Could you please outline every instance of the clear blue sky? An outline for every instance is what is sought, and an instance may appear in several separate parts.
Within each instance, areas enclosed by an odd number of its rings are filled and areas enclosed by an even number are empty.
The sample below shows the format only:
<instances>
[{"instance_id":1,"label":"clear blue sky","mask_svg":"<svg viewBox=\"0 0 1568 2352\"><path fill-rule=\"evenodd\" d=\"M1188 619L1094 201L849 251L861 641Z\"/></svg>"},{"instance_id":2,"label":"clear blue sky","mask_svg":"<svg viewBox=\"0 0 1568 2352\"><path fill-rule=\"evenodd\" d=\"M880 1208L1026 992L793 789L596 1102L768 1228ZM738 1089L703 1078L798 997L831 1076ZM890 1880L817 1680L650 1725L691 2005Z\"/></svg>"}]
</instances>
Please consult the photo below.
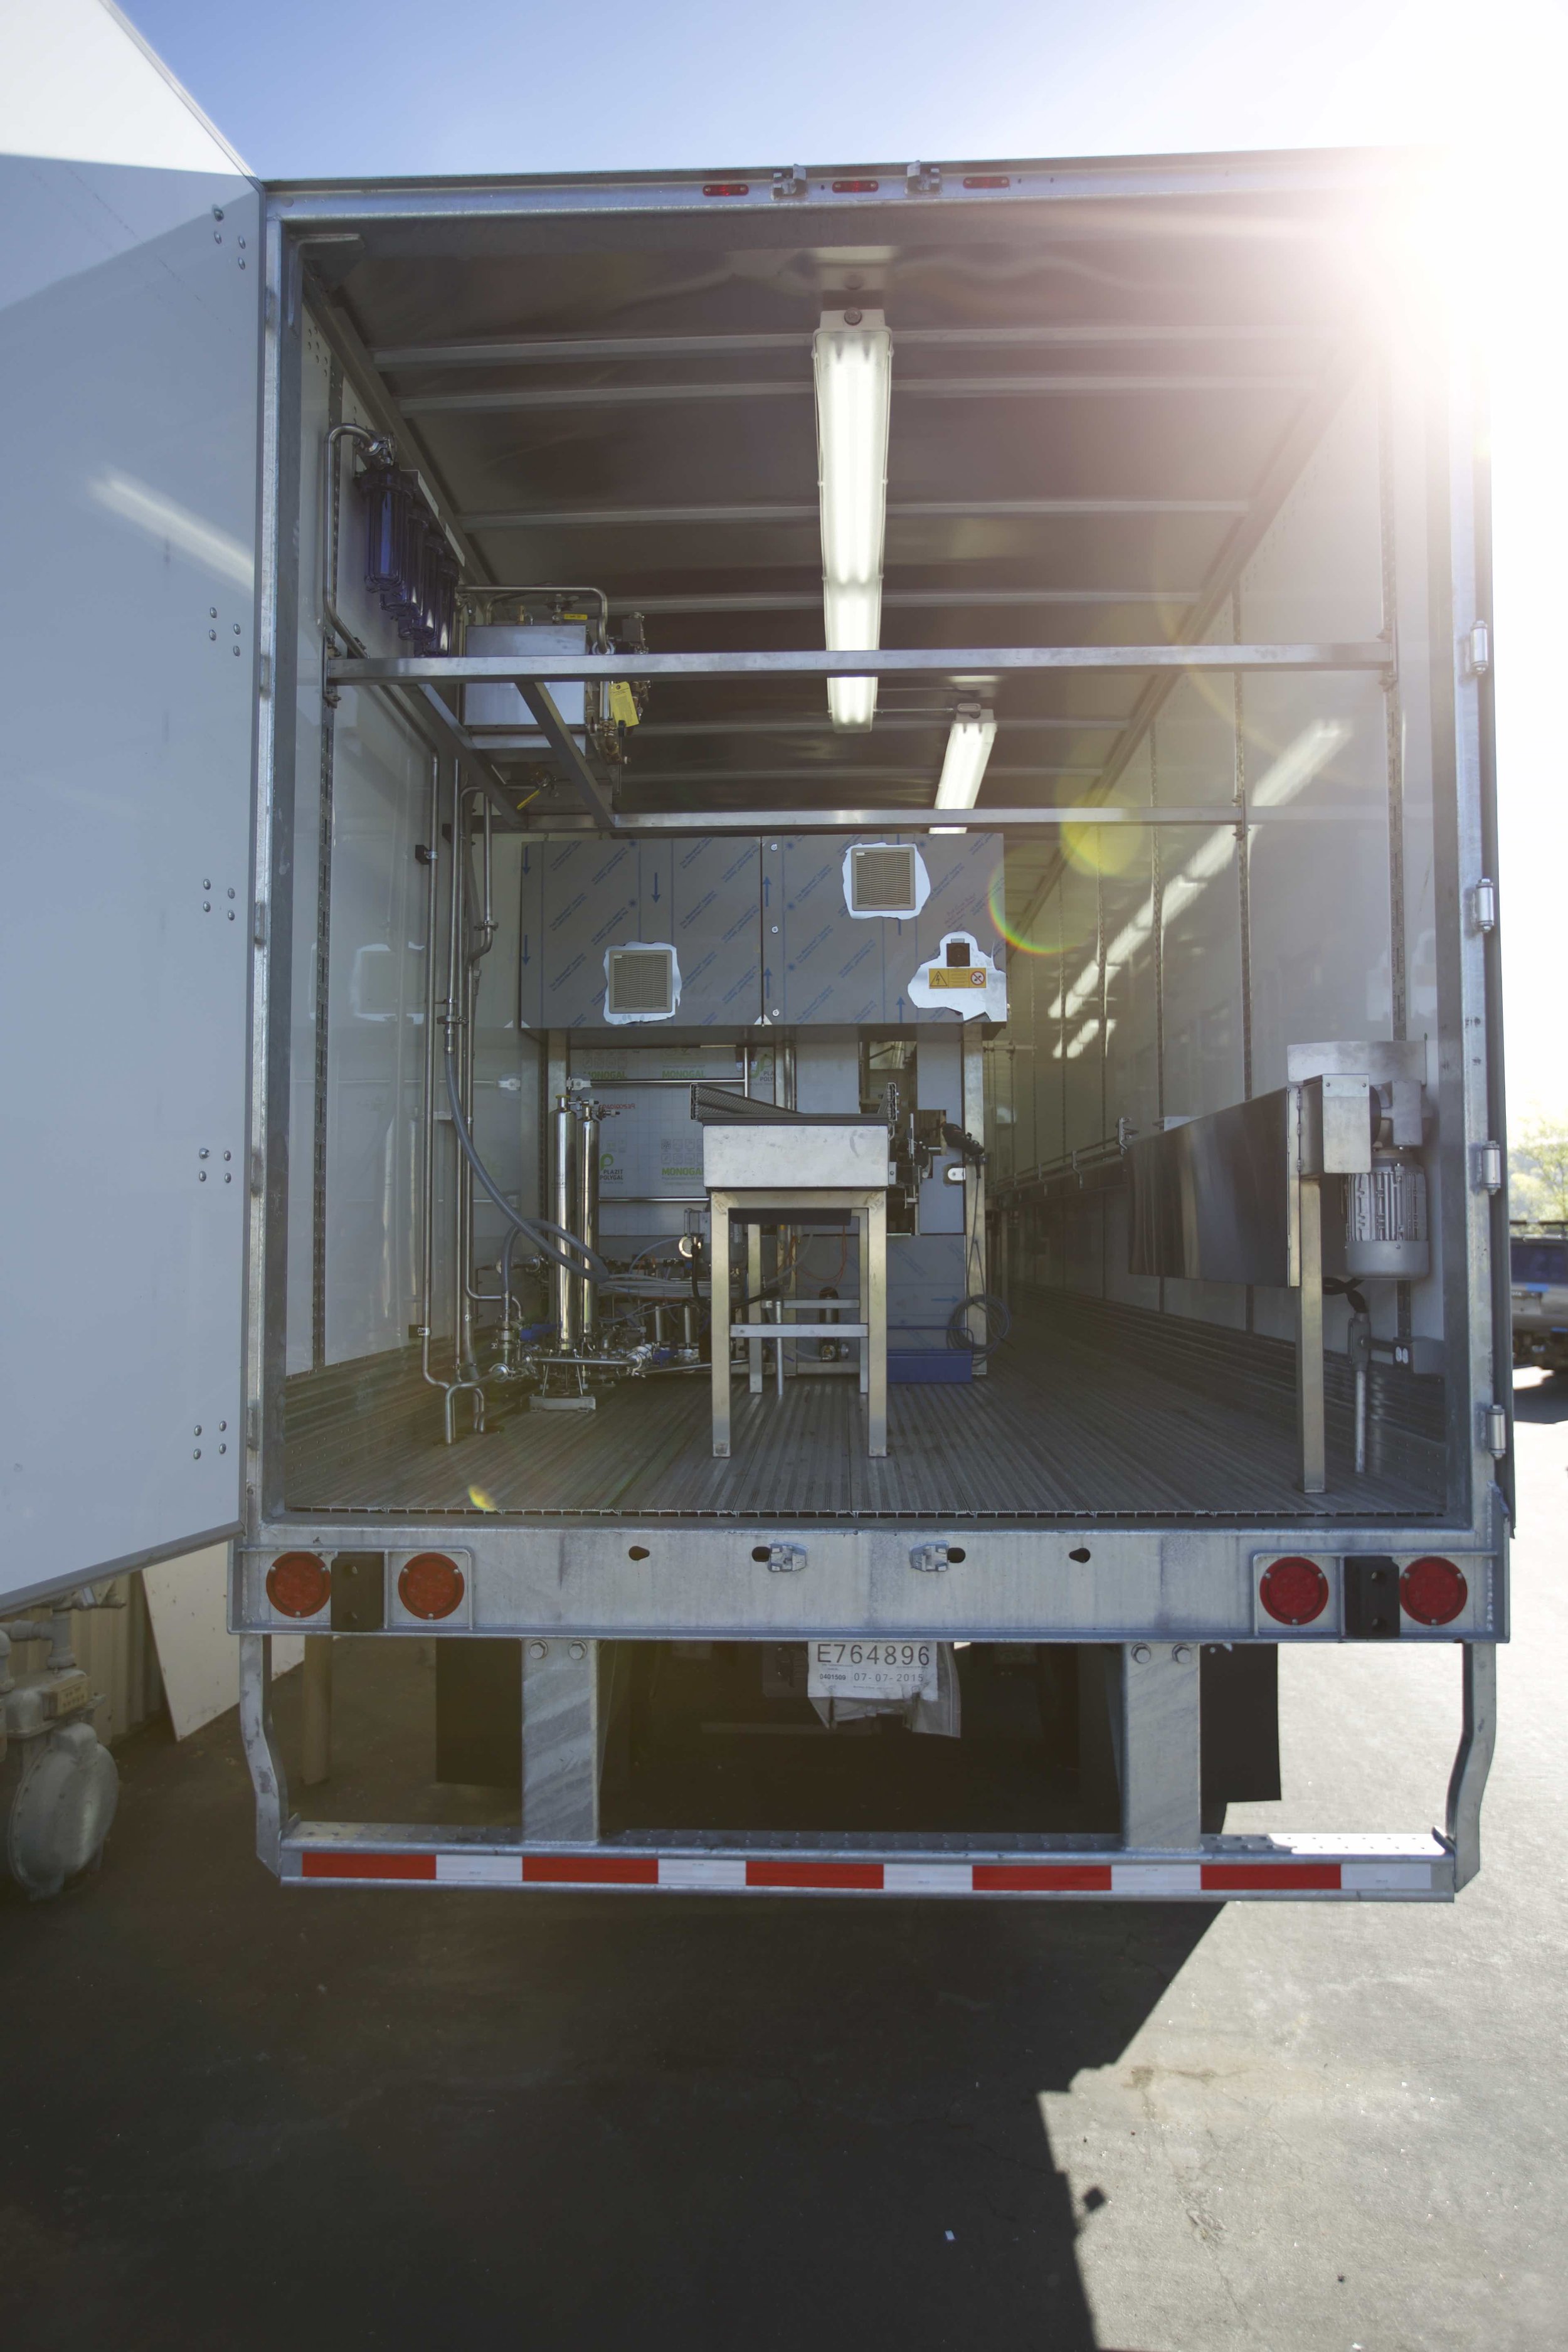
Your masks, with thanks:
<instances>
[{"instance_id":1,"label":"clear blue sky","mask_svg":"<svg viewBox=\"0 0 1568 2352\"><path fill-rule=\"evenodd\" d=\"M1560 183L1561 109L1568 80L1568 0L989 0L984 7L917 0L794 0L786 6L698 0L601 12L484 0L269 0L265 7L215 9L211 0L132 0L127 13L253 168L264 176L458 173L1124 152L1417 141L1451 142L1461 160L1452 221L1434 245L1484 310L1496 394L1497 642L1510 1096L1568 1117L1562 946L1568 856L1568 770L1560 710L1562 577L1568 540L1568 341L1562 289L1568 221Z\"/></svg>"},{"instance_id":2,"label":"clear blue sky","mask_svg":"<svg viewBox=\"0 0 1568 2352\"><path fill-rule=\"evenodd\" d=\"M263 9L215 10L208 0L133 0L128 14L254 167L265 175L491 173L676 165L1059 154L1429 138L1455 79L1442 54L1459 12L1436 0L990 0L984 8L925 0L795 0L787 7L700 0L601 12L500 0L273 0ZM1508 0L1486 12L1466 9L1456 62L1473 55L1478 24L1509 16Z\"/></svg>"}]
</instances>

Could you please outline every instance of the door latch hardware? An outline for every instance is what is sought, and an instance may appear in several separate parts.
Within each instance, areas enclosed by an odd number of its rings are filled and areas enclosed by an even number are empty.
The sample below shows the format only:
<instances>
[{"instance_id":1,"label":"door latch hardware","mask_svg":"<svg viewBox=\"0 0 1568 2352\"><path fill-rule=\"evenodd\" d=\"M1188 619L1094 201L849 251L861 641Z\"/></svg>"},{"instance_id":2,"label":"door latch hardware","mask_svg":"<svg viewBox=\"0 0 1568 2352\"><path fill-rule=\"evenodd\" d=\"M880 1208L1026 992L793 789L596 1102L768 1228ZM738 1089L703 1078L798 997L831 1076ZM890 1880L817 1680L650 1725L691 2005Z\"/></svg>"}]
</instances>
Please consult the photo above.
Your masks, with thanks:
<instances>
[{"instance_id":1,"label":"door latch hardware","mask_svg":"<svg viewBox=\"0 0 1568 2352\"><path fill-rule=\"evenodd\" d=\"M790 1543L775 1543L765 1547L758 1546L752 1556L764 1561L771 1573L799 1573L807 1566L807 1555L804 1548Z\"/></svg>"},{"instance_id":2,"label":"door latch hardware","mask_svg":"<svg viewBox=\"0 0 1568 2352\"><path fill-rule=\"evenodd\" d=\"M910 1565L913 1570L924 1573L946 1572L950 1565L950 1552L948 1545L942 1542L932 1542L916 1546L910 1552Z\"/></svg>"}]
</instances>

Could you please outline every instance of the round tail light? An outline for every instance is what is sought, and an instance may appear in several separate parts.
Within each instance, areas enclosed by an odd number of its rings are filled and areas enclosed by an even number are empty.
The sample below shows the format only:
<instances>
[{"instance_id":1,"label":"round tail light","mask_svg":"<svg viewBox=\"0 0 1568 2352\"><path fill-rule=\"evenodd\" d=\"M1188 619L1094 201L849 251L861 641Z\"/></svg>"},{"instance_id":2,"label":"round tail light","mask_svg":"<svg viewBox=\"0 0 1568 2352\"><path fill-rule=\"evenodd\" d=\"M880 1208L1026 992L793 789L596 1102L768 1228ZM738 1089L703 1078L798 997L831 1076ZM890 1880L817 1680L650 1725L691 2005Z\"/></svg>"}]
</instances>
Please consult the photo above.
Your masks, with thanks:
<instances>
[{"instance_id":1,"label":"round tail light","mask_svg":"<svg viewBox=\"0 0 1568 2352\"><path fill-rule=\"evenodd\" d=\"M306 1551L289 1551L276 1557L266 1576L266 1591L271 1606L282 1615L300 1619L314 1616L328 1603L331 1592L331 1574L321 1556Z\"/></svg>"},{"instance_id":2,"label":"round tail light","mask_svg":"<svg viewBox=\"0 0 1568 2352\"><path fill-rule=\"evenodd\" d=\"M1457 1563L1439 1556L1426 1556L1406 1565L1400 1580L1401 1601L1405 1612L1417 1622L1429 1626L1444 1626L1456 1619L1468 1601L1468 1582Z\"/></svg>"},{"instance_id":3,"label":"round tail light","mask_svg":"<svg viewBox=\"0 0 1568 2352\"><path fill-rule=\"evenodd\" d=\"M416 1556L404 1566L398 1579L398 1594L403 1606L412 1615L425 1621L441 1620L452 1614L462 1602L466 1588L464 1575L454 1560L445 1555L427 1551Z\"/></svg>"},{"instance_id":4,"label":"round tail light","mask_svg":"<svg viewBox=\"0 0 1568 2352\"><path fill-rule=\"evenodd\" d=\"M1304 1556L1292 1556L1274 1560L1263 1573L1258 1592L1263 1610L1276 1622L1289 1625L1303 1625L1321 1616L1328 1602L1330 1589L1327 1578L1316 1561Z\"/></svg>"}]
</instances>

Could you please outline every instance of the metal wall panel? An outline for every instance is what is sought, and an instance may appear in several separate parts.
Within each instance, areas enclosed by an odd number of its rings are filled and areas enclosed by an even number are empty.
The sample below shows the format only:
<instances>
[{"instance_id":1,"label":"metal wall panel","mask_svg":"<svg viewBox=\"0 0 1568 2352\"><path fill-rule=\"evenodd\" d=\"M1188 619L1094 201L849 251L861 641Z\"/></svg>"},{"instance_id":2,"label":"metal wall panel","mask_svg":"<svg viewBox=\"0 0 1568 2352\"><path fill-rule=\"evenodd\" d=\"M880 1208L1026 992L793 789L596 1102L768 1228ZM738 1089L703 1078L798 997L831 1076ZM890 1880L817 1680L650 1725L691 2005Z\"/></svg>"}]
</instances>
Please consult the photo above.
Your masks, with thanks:
<instances>
[{"instance_id":1,"label":"metal wall panel","mask_svg":"<svg viewBox=\"0 0 1568 2352\"><path fill-rule=\"evenodd\" d=\"M703 841L618 841L581 837L529 844L522 887L523 962L521 1000L525 1024L562 1030L605 1027L605 952L609 948L637 940L674 944L682 982L678 1010L668 1027L749 1027L760 1017L759 850L754 842L717 839Z\"/></svg>"},{"instance_id":2,"label":"metal wall panel","mask_svg":"<svg viewBox=\"0 0 1568 2352\"><path fill-rule=\"evenodd\" d=\"M0 435L10 456L0 621L6 668L3 777L8 816L0 966L6 1004L4 1149L10 1234L3 1298L5 1460L0 1592L38 1591L228 1531L239 1517L253 734L259 202L227 152L177 102L142 51L117 26L109 34L113 101L70 124L72 163L0 156ZM58 76L26 90L27 144L51 142L50 105L78 86L70 19L42 14L28 33L37 57L58 41ZM118 160L83 155L101 126ZM91 1432L92 1475L82 1476L83 1430ZM144 169L142 153L192 166Z\"/></svg>"},{"instance_id":3,"label":"metal wall panel","mask_svg":"<svg viewBox=\"0 0 1568 2352\"><path fill-rule=\"evenodd\" d=\"M918 1018L907 989L921 963L934 957L944 934L968 929L987 954L1005 964L1006 946L992 908L1002 905L1002 837L969 833L916 842L930 881L930 898L914 919L854 917L846 906L842 877L851 837L814 835L765 840L763 845L763 937L766 1011L786 1024L902 1025ZM870 835L866 838L902 841L909 835Z\"/></svg>"}]
</instances>

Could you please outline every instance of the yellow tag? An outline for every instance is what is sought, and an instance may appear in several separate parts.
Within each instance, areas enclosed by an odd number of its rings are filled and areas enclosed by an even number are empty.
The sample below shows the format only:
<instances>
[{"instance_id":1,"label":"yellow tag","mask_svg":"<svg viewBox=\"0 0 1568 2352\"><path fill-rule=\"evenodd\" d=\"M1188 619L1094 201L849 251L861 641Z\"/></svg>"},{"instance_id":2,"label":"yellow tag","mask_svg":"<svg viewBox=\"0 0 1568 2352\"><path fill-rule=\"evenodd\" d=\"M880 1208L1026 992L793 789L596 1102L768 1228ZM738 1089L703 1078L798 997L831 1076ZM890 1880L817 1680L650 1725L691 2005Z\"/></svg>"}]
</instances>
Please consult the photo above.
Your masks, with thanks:
<instances>
[{"instance_id":1,"label":"yellow tag","mask_svg":"<svg viewBox=\"0 0 1568 2352\"><path fill-rule=\"evenodd\" d=\"M612 720L629 726L636 726L638 722L638 715L631 685L624 681L613 681L609 688L609 715Z\"/></svg>"},{"instance_id":2,"label":"yellow tag","mask_svg":"<svg viewBox=\"0 0 1568 2352\"><path fill-rule=\"evenodd\" d=\"M987 974L984 967L952 967L939 965L927 968L927 983L933 989L963 990L976 988L984 990L986 984Z\"/></svg>"}]
</instances>

